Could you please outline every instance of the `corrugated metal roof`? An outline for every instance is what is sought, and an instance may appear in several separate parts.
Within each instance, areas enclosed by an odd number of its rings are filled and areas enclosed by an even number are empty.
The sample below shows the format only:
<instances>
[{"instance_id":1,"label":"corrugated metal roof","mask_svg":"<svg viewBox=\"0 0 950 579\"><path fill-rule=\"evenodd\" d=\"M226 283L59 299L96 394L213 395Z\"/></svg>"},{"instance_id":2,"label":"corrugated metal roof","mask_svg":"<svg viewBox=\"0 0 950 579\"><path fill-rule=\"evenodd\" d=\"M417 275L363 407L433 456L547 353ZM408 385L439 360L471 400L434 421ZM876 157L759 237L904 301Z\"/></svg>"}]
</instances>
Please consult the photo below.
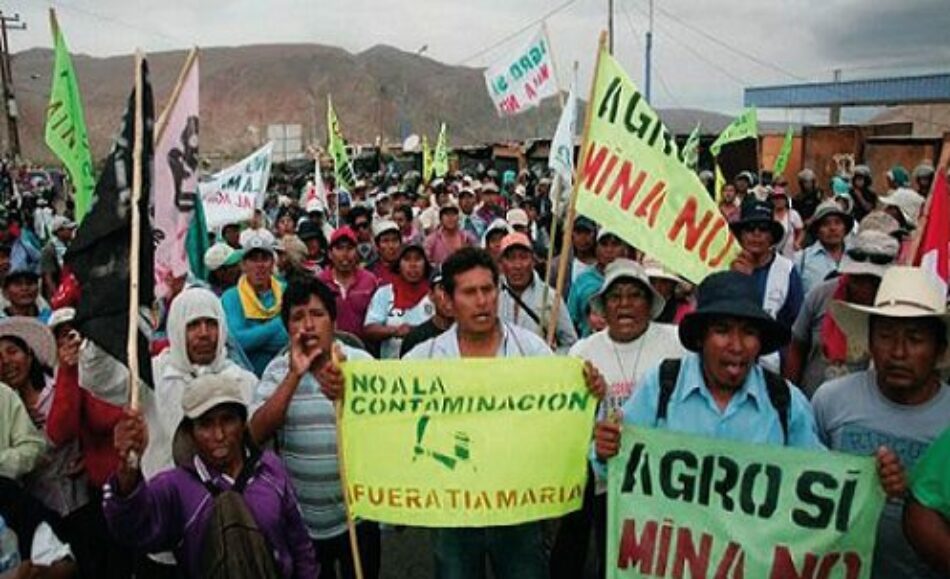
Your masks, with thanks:
<instances>
[{"instance_id":1,"label":"corrugated metal roof","mask_svg":"<svg viewBox=\"0 0 950 579\"><path fill-rule=\"evenodd\" d=\"M800 108L842 106L868 106L950 102L950 74L933 74L929 75L876 79L746 88L744 92L745 105L766 108Z\"/></svg>"}]
</instances>

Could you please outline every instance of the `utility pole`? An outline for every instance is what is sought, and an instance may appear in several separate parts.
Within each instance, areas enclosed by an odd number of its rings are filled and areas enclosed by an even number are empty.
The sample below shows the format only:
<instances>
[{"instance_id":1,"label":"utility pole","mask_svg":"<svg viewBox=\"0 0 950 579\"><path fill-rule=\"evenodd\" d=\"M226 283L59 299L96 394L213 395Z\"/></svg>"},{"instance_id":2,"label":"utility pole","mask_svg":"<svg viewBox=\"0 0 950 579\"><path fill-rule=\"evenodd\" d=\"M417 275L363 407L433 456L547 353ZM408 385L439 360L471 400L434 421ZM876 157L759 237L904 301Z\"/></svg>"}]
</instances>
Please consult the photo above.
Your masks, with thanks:
<instances>
[{"instance_id":1,"label":"utility pole","mask_svg":"<svg viewBox=\"0 0 950 579\"><path fill-rule=\"evenodd\" d=\"M614 0L608 0L608 48L609 54L613 55L614 51Z\"/></svg>"},{"instance_id":2,"label":"utility pole","mask_svg":"<svg viewBox=\"0 0 950 579\"><path fill-rule=\"evenodd\" d=\"M841 110L840 104L830 107L829 124L832 126L836 126L840 124ZM833 81L836 83L840 82L842 77L842 69L835 69L833 72Z\"/></svg>"},{"instance_id":3,"label":"utility pole","mask_svg":"<svg viewBox=\"0 0 950 579\"><path fill-rule=\"evenodd\" d=\"M652 54L653 25L654 23L654 0L649 0L649 27L646 33L645 48L645 95L647 102L652 104L651 93Z\"/></svg>"},{"instance_id":4,"label":"utility pole","mask_svg":"<svg viewBox=\"0 0 950 579\"><path fill-rule=\"evenodd\" d=\"M18 112L13 85L13 81L7 30L26 30L26 23L20 21L20 17L18 13L11 17L6 16L0 11L0 76L3 86L3 106L7 129L7 136L6 151L14 158L19 158L21 151L17 122Z\"/></svg>"}]
</instances>

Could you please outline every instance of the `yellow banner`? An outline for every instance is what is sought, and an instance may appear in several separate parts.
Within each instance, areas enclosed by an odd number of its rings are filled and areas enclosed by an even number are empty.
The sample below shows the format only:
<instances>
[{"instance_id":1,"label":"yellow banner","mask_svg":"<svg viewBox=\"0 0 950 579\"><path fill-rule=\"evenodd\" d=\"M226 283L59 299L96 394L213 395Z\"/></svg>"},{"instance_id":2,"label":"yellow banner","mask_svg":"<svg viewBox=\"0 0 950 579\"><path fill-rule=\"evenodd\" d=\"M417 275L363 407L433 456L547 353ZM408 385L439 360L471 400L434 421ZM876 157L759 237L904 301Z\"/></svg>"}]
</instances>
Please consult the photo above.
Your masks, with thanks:
<instances>
[{"instance_id":1,"label":"yellow banner","mask_svg":"<svg viewBox=\"0 0 950 579\"><path fill-rule=\"evenodd\" d=\"M559 516L581 507L596 400L586 389L580 359L541 357L533 358L402 361L353 361L342 364L347 381L341 432L350 507L354 517L394 524L435 527L471 527L509 525Z\"/></svg>"},{"instance_id":2,"label":"yellow banner","mask_svg":"<svg viewBox=\"0 0 950 579\"><path fill-rule=\"evenodd\" d=\"M583 146L583 159L578 167L576 208L580 214L588 216L688 280L698 284L708 273L727 267L738 252L738 246L718 208L697 176L680 161L674 138L618 63L604 51L600 56L590 106L590 122Z\"/></svg>"}]
</instances>

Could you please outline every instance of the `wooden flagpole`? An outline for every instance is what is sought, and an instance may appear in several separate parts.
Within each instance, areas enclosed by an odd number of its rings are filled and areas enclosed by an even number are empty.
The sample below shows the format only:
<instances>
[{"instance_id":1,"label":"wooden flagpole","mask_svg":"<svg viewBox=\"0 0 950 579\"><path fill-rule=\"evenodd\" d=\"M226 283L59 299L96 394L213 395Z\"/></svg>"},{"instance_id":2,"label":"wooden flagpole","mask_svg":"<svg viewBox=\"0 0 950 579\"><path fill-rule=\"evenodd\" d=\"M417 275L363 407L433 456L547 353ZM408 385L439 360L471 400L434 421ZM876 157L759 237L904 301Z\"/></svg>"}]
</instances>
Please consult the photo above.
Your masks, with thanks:
<instances>
[{"instance_id":1,"label":"wooden flagpole","mask_svg":"<svg viewBox=\"0 0 950 579\"><path fill-rule=\"evenodd\" d=\"M164 135L165 130L168 122L168 118L173 110L178 100L184 84L193 65L197 60L199 48L193 47L187 56L169 100L160 116L156 122L153 142L158 143Z\"/></svg>"},{"instance_id":2,"label":"wooden flagpole","mask_svg":"<svg viewBox=\"0 0 950 579\"><path fill-rule=\"evenodd\" d=\"M363 579L363 572L356 530L350 507L343 443L342 428L343 401L339 398L334 401L336 419L337 450L340 479L343 493L349 541L356 579ZM340 357L338 346L334 344L331 351L331 358L334 364L340 365Z\"/></svg>"},{"instance_id":3,"label":"wooden flagpole","mask_svg":"<svg viewBox=\"0 0 950 579\"><path fill-rule=\"evenodd\" d=\"M568 257L574 221L576 216L576 201L580 182L579 171L576 171L576 176L568 206L562 236L562 249L559 262L555 296L560 297L564 291L568 262ZM602 54L606 49L608 38L606 31L602 31L600 35L597 56L595 62L595 68L588 99L582 136L582 149L579 166L584 162L584 157L587 152L584 148L587 143L590 126L595 106L594 97L597 85L600 65ZM552 319L557 320L561 299L556 299L552 308ZM547 339L549 343L553 340L557 324L549 324Z\"/></svg>"},{"instance_id":4,"label":"wooden flagpole","mask_svg":"<svg viewBox=\"0 0 950 579\"><path fill-rule=\"evenodd\" d=\"M129 407L134 410L139 409L138 321L139 299L139 275L141 217L138 210L138 206L142 191L142 165L144 123L142 118L143 96L142 70L143 56L141 50L137 50L135 56L135 101L134 122L133 173L130 204L131 218L131 232L129 262L129 293L127 339L127 365L129 372ZM129 461L138 463L138 457L130 454Z\"/></svg>"}]
</instances>

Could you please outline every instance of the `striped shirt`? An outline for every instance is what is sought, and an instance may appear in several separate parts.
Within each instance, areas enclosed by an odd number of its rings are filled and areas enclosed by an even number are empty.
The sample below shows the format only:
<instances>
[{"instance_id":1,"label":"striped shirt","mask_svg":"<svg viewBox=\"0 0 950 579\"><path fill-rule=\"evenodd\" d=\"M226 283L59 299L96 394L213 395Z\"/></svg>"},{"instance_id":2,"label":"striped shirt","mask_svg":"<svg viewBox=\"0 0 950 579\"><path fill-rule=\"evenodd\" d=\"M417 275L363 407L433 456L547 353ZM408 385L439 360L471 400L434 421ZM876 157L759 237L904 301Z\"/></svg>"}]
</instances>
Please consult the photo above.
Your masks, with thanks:
<instances>
[{"instance_id":1,"label":"striped shirt","mask_svg":"<svg viewBox=\"0 0 950 579\"><path fill-rule=\"evenodd\" d=\"M288 407L283 425L276 435L279 451L296 491L305 523L313 539L325 539L337 536L347 531L346 515L338 466L336 421L333 402L321 394L319 382L308 372L301 380ZM274 393L289 371L289 352L284 352L273 359L266 368L255 393L252 414ZM338 342L347 360L371 359L370 354Z\"/></svg>"}]
</instances>

